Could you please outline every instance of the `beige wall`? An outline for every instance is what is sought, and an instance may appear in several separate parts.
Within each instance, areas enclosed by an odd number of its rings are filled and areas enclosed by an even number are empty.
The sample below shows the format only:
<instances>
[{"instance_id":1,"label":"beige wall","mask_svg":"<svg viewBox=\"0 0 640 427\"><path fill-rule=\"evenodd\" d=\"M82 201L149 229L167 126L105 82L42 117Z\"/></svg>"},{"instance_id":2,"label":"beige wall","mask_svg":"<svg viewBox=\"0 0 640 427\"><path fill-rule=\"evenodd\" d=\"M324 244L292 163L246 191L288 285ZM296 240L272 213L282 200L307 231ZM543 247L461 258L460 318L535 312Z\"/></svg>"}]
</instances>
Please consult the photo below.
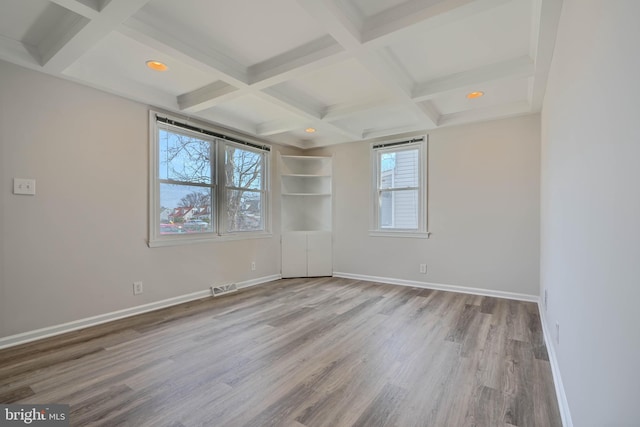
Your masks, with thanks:
<instances>
[{"instance_id":1,"label":"beige wall","mask_svg":"<svg viewBox=\"0 0 640 427\"><path fill-rule=\"evenodd\" d=\"M429 134L429 230L432 234L429 239L369 237L371 201L370 188L370 143L360 142L340 145L315 152L334 155L334 271L346 273L470 287L487 290L533 295L537 295L539 286L539 115L530 116L437 130ZM427 275L419 273L419 263L427 263Z\"/></svg>"},{"instance_id":2,"label":"beige wall","mask_svg":"<svg viewBox=\"0 0 640 427\"><path fill-rule=\"evenodd\" d=\"M559 32L542 117L541 287L548 292L546 323L554 330L556 322L560 327L560 341L553 344L574 426L584 427L628 427L640 425L640 416L637 405L640 398L640 313L640 243L640 128L637 121L640 116L640 60L638 53L640 38L640 3L635 0L564 0Z\"/></svg>"},{"instance_id":3,"label":"beige wall","mask_svg":"<svg viewBox=\"0 0 640 427\"><path fill-rule=\"evenodd\" d=\"M273 186L276 196L273 206L274 238L156 248L147 248L148 162L148 107L134 102L0 61L0 151L2 155L0 177L0 228L2 237L0 245L0 337L19 333L208 289L213 284L243 281L280 273L278 181ZM36 178L37 196L17 196L12 194L12 177ZM132 296L132 283L139 280L144 282L144 294ZM257 271L250 271L250 264L255 259ZM272 170L275 178L275 152Z\"/></svg>"}]
</instances>

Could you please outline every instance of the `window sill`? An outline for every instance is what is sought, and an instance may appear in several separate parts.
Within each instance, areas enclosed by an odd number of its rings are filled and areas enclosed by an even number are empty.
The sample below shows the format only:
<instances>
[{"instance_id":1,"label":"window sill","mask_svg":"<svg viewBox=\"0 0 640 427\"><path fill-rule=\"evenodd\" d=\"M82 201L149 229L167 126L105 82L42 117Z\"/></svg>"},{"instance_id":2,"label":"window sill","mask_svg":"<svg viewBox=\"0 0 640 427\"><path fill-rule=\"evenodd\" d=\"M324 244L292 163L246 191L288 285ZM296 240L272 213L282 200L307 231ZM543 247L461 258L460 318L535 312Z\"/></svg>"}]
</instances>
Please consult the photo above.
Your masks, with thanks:
<instances>
[{"instance_id":1,"label":"window sill","mask_svg":"<svg viewBox=\"0 0 640 427\"><path fill-rule=\"evenodd\" d=\"M149 248L172 246L185 245L203 243L212 243L230 241L245 240L271 238L274 235L270 232L263 232L259 233L237 233L222 235L196 236L191 237L181 236L163 238L159 239L149 240L148 244Z\"/></svg>"},{"instance_id":2,"label":"window sill","mask_svg":"<svg viewBox=\"0 0 640 427\"><path fill-rule=\"evenodd\" d=\"M391 231L369 230L369 236L374 237L388 237L411 238L428 239L430 235L430 232L401 231Z\"/></svg>"}]
</instances>

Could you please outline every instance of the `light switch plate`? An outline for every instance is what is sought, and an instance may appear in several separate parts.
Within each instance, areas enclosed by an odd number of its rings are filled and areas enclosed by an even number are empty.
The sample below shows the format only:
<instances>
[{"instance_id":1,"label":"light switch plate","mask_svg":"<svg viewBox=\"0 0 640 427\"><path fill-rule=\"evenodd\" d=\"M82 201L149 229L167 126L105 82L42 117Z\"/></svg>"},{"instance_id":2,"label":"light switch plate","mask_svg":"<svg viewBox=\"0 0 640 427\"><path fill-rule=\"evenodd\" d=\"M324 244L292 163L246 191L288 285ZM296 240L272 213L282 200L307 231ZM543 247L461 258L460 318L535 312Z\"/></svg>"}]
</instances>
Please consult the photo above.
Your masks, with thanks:
<instances>
[{"instance_id":1,"label":"light switch plate","mask_svg":"<svg viewBox=\"0 0 640 427\"><path fill-rule=\"evenodd\" d=\"M36 195L36 190L35 186L36 184L35 179L30 179L14 178L13 183L14 184L13 191L14 195Z\"/></svg>"}]
</instances>

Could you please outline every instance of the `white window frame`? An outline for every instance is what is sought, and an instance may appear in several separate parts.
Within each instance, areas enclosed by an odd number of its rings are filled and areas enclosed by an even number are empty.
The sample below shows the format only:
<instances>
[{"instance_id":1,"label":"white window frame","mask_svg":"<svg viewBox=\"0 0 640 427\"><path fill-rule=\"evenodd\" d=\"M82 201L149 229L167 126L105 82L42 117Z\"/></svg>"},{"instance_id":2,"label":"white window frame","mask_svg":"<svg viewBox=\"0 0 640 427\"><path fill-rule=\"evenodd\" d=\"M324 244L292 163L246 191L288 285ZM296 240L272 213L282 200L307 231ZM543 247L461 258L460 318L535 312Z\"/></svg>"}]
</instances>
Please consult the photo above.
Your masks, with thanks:
<instances>
[{"instance_id":1,"label":"white window frame","mask_svg":"<svg viewBox=\"0 0 640 427\"><path fill-rule=\"evenodd\" d=\"M207 127L200 124L193 126L215 135L213 136L179 127L175 127L176 132L192 136L209 141L213 144L214 160L212 180L211 185L200 185L212 189L212 199L213 231L199 233L177 234L160 234L160 185L161 181L159 177L159 129L173 126L158 123L157 116L178 123L187 124L187 120L159 112L150 110L149 115L149 218L148 247L158 247L207 242L214 242L245 239L268 238L272 237L271 218L272 204L270 175L272 146L245 136L225 133L221 133L216 129ZM261 206L262 212L263 230L255 231L246 231L226 232L227 227L225 193L227 189L225 175L225 149L227 144L233 144L240 148L261 153L264 157L262 176L262 201Z\"/></svg>"},{"instance_id":2,"label":"white window frame","mask_svg":"<svg viewBox=\"0 0 640 427\"><path fill-rule=\"evenodd\" d=\"M269 153L247 146L236 143L232 141L222 140L218 140L218 158L221 158L218 162L218 167L224 169L226 152L226 147L231 146L263 155L261 187L260 190L256 190L240 187L228 186L226 182L225 170L221 170L218 176L219 178L220 188L218 200L226 200L226 192L229 190L234 190L260 192L262 197L261 210L261 218L263 223L263 227L266 231L267 225L266 218L268 214L267 206L269 203L269 196L267 175L269 170ZM231 231L224 231L228 229L226 205L223 202L218 204L222 207L218 211L219 218L218 225L220 226L219 231L220 235L225 236L233 235L238 237L257 234L263 234L264 230L259 231L245 230Z\"/></svg>"},{"instance_id":3,"label":"white window frame","mask_svg":"<svg viewBox=\"0 0 640 427\"><path fill-rule=\"evenodd\" d=\"M371 228L368 234L373 237L394 237L429 238L428 225L428 183L427 179L428 157L428 135L407 140L401 140L373 143L371 145ZM381 175L380 154L418 148L419 163L418 168L418 229L387 228L380 225L380 205L383 192L380 187ZM403 190L397 187L396 191Z\"/></svg>"}]
</instances>

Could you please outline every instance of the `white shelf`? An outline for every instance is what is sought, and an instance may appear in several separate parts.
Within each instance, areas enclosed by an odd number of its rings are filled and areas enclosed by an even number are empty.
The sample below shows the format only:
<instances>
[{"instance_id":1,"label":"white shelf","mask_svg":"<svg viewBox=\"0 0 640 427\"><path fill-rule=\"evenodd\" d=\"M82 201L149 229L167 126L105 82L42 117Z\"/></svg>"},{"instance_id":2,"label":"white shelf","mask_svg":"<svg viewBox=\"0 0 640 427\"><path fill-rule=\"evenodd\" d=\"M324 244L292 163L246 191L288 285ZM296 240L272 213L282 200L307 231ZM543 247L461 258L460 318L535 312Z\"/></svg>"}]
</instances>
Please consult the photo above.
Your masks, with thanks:
<instances>
[{"instance_id":1,"label":"white shelf","mask_svg":"<svg viewBox=\"0 0 640 427\"><path fill-rule=\"evenodd\" d=\"M309 156L281 156L281 176L331 176L332 174L330 157Z\"/></svg>"},{"instance_id":2,"label":"white shelf","mask_svg":"<svg viewBox=\"0 0 640 427\"><path fill-rule=\"evenodd\" d=\"M327 196L331 197L331 193L282 193L282 196Z\"/></svg>"},{"instance_id":3,"label":"white shelf","mask_svg":"<svg viewBox=\"0 0 640 427\"><path fill-rule=\"evenodd\" d=\"M330 157L322 156L308 156L288 155L282 155L280 156L284 159L293 159L306 161L307 160L325 160L330 159Z\"/></svg>"},{"instance_id":4,"label":"white shelf","mask_svg":"<svg viewBox=\"0 0 640 427\"><path fill-rule=\"evenodd\" d=\"M310 178L330 178L331 176L332 175L327 175L309 174L281 174L282 177L291 177Z\"/></svg>"},{"instance_id":5,"label":"white shelf","mask_svg":"<svg viewBox=\"0 0 640 427\"><path fill-rule=\"evenodd\" d=\"M280 156L281 206L282 238L282 277L325 276L332 276L332 157L308 156Z\"/></svg>"}]
</instances>

